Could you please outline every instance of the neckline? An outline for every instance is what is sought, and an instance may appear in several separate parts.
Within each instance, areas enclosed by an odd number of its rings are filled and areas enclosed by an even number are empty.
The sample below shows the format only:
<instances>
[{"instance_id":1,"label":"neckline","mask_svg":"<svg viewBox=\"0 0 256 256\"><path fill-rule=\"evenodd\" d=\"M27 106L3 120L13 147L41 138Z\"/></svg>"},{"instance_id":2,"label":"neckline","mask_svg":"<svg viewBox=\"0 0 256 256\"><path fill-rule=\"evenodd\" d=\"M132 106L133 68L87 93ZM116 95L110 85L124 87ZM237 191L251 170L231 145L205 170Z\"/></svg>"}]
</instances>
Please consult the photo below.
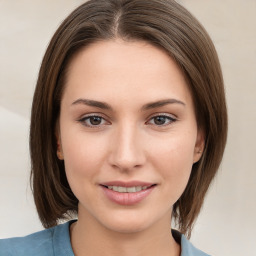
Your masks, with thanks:
<instances>
[{"instance_id":1,"label":"neckline","mask_svg":"<svg viewBox=\"0 0 256 256\"><path fill-rule=\"evenodd\" d=\"M70 228L71 224L77 221L76 218L75 220L71 220L63 224L61 224L55 227L53 233L53 243L54 255L59 256L57 255L70 256L75 256L71 245L71 241ZM171 230L172 234L172 235L175 240L181 247L181 256L185 256L194 255L194 253L199 253L196 255L208 255L206 254L205 254L201 251L197 249L187 240L185 236L178 231L174 229Z\"/></svg>"}]
</instances>

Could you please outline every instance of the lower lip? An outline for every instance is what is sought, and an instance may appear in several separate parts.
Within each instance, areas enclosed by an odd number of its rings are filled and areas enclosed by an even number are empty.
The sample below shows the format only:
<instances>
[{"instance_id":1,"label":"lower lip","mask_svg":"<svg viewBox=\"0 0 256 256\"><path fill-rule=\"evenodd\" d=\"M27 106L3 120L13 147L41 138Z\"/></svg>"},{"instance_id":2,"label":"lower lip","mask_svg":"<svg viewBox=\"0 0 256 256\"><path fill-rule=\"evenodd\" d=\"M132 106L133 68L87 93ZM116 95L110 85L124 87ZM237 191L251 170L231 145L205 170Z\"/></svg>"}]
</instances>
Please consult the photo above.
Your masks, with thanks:
<instances>
[{"instance_id":1,"label":"lower lip","mask_svg":"<svg viewBox=\"0 0 256 256\"><path fill-rule=\"evenodd\" d=\"M136 204L140 202L148 196L156 186L153 186L146 189L138 192L128 193L123 193L117 192L113 190L107 188L103 186L102 187L104 193L107 197L109 199L113 202L118 203L116 204L124 205L129 206L127 205L132 205Z\"/></svg>"}]
</instances>

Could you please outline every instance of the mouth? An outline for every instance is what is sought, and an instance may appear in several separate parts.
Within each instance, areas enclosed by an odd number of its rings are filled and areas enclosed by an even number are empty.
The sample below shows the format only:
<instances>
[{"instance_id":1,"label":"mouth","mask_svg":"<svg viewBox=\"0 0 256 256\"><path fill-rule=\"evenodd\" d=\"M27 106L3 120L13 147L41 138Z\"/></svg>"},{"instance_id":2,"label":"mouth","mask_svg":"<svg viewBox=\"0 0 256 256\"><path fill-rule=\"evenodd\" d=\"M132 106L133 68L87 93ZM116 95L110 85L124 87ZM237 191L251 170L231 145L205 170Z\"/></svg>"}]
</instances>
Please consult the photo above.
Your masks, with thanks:
<instances>
[{"instance_id":1,"label":"mouth","mask_svg":"<svg viewBox=\"0 0 256 256\"><path fill-rule=\"evenodd\" d=\"M115 182L109 182L104 184L100 184L105 195L109 200L120 205L124 205L126 206L130 205L134 205L146 199L151 193L155 188L158 185L156 184L140 182L133 181L135 182L121 182L117 181Z\"/></svg>"},{"instance_id":2,"label":"mouth","mask_svg":"<svg viewBox=\"0 0 256 256\"><path fill-rule=\"evenodd\" d=\"M122 186L117 186L111 185L109 186L105 185L101 185L108 189L121 193L134 193L149 189L150 188L154 186L156 186L156 184L151 184L153 185L145 186L132 186L128 187Z\"/></svg>"}]
</instances>

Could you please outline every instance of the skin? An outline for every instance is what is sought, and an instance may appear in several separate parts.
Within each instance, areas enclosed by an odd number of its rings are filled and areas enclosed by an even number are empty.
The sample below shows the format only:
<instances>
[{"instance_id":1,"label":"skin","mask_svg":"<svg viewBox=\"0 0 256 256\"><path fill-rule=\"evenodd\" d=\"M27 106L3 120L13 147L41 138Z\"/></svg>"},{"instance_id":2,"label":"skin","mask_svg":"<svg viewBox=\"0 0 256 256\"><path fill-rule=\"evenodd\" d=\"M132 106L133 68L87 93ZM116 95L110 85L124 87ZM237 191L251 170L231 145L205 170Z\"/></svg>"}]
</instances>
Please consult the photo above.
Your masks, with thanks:
<instances>
[{"instance_id":1,"label":"skin","mask_svg":"<svg viewBox=\"0 0 256 256\"><path fill-rule=\"evenodd\" d=\"M67 178L73 192L79 200L78 221L71 226L71 243L76 256L88 255L148 255L180 255L180 247L173 238L170 231L170 223L173 204L179 199L187 184L193 163L197 162L200 158L204 143L203 134L197 126L193 101L182 72L171 58L163 51L147 43L139 41L128 42L120 39L109 41L102 41L95 43L84 49L73 59L69 67L66 84L62 99L58 133L59 158L64 160ZM101 182L116 181L141 181L156 184L151 193L139 203L127 206L117 204L109 200L102 191ZM84 99L107 103L109 109L89 105ZM157 104L148 106L152 103L172 99L171 103ZM87 116L100 116L95 120Z\"/></svg>"}]
</instances>

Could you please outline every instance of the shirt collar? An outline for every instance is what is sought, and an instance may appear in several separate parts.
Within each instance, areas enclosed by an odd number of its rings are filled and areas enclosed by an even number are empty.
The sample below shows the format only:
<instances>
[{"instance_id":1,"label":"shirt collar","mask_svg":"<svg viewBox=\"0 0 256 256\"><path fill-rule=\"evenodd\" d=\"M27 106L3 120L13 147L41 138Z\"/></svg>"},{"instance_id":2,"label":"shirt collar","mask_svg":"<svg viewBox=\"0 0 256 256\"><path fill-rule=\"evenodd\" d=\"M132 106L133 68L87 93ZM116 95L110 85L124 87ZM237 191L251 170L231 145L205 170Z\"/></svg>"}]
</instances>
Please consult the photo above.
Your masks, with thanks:
<instances>
[{"instance_id":1,"label":"shirt collar","mask_svg":"<svg viewBox=\"0 0 256 256\"><path fill-rule=\"evenodd\" d=\"M181 256L209 256L209 255L205 253L193 246L193 244L182 234L178 231L176 230L172 230L172 234L176 242L180 244L181 246Z\"/></svg>"},{"instance_id":2,"label":"shirt collar","mask_svg":"<svg viewBox=\"0 0 256 256\"><path fill-rule=\"evenodd\" d=\"M70 235L69 228L72 223L76 221L77 220L73 220L60 225L59 225L54 228L53 239L53 244L54 254L57 255L70 256L74 256L74 253L71 246ZM172 230L172 234L177 243L181 244L181 256L208 256L210 255L206 254L193 246L191 242L182 234L176 230Z\"/></svg>"}]
</instances>

